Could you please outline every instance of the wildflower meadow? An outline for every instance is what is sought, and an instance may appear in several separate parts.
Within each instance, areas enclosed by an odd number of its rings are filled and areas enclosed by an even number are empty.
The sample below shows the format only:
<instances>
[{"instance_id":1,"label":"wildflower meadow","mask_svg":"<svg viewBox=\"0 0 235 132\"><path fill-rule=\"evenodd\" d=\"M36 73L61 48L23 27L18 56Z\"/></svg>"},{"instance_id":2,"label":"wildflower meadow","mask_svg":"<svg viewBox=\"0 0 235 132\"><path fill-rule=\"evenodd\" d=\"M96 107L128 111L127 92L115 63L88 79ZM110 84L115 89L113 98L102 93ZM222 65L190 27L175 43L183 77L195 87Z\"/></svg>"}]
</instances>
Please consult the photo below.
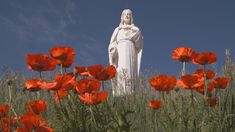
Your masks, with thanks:
<instances>
[{"instance_id":1,"label":"wildflower meadow","mask_svg":"<svg viewBox=\"0 0 235 132\"><path fill-rule=\"evenodd\" d=\"M83 132L130 132L134 131L139 132L235 132L235 62L228 49L226 52L226 59L221 71L215 71L212 66L217 60L217 55L212 51L198 52L191 48L187 47L180 47L172 50L172 61L177 61L182 64L182 69L177 76L169 75L155 72L147 70L141 73L138 84L133 93L121 96L112 96L112 90L111 82L116 76L116 69L113 65L107 66L100 64L89 66L84 66L74 63L75 56L76 52L74 48L66 46L58 46L50 48L48 54L27 54L24 60L28 67L29 73L18 73L9 70L6 66L3 74L0 78L0 132L10 132L14 131L19 132ZM192 73L188 72L187 68L193 65L197 67Z\"/></svg>"}]
</instances>

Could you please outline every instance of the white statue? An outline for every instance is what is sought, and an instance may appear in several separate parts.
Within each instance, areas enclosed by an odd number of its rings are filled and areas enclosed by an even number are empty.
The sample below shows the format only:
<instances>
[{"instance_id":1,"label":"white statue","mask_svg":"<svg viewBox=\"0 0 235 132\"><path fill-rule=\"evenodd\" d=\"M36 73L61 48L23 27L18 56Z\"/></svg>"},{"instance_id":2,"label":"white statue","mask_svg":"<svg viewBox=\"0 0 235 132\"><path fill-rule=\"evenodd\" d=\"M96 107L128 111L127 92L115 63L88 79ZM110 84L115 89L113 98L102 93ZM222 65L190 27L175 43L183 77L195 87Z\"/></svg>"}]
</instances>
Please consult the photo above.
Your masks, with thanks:
<instances>
[{"instance_id":1,"label":"white statue","mask_svg":"<svg viewBox=\"0 0 235 132\"><path fill-rule=\"evenodd\" d=\"M127 94L131 94L136 86L136 81L139 75L140 69L141 59L143 47L143 37L139 28L134 25L132 11L129 9L124 9L121 15L121 21L119 25L114 31L112 35L108 50L109 54L109 59L110 65L114 65L117 69L117 73L116 78L112 80L112 91L114 96L124 95Z\"/></svg>"}]
</instances>

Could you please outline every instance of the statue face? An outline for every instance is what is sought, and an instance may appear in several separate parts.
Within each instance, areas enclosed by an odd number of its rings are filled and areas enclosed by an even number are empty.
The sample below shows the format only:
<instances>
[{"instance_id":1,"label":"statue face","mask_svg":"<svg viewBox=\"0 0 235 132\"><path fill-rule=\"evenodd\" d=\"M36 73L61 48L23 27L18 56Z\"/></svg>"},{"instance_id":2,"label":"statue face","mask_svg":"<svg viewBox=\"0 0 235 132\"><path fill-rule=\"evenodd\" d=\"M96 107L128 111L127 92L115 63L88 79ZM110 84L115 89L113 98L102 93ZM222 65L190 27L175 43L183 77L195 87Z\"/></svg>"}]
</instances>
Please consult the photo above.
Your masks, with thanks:
<instances>
[{"instance_id":1,"label":"statue face","mask_svg":"<svg viewBox=\"0 0 235 132\"><path fill-rule=\"evenodd\" d=\"M130 25L131 24L131 20L132 14L130 10L126 10L122 13L122 17L124 24Z\"/></svg>"}]
</instances>

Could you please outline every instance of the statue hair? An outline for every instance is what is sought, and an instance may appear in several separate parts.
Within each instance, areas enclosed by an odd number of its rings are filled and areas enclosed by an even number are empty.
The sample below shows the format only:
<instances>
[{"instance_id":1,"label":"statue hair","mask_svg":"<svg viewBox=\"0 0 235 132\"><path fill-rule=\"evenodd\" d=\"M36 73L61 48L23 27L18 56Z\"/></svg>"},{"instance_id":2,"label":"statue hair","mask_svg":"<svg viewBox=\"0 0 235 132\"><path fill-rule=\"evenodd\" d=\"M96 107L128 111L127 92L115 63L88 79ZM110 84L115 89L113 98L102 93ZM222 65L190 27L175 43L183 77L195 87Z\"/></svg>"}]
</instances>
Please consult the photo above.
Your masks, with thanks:
<instances>
[{"instance_id":1,"label":"statue hair","mask_svg":"<svg viewBox=\"0 0 235 132\"><path fill-rule=\"evenodd\" d=\"M133 15L131 10L129 9L124 9L121 15L121 21L119 25L120 26L124 25L124 23L123 16L124 12L129 11L130 13L131 18L130 16L131 21L130 25L133 25Z\"/></svg>"}]
</instances>

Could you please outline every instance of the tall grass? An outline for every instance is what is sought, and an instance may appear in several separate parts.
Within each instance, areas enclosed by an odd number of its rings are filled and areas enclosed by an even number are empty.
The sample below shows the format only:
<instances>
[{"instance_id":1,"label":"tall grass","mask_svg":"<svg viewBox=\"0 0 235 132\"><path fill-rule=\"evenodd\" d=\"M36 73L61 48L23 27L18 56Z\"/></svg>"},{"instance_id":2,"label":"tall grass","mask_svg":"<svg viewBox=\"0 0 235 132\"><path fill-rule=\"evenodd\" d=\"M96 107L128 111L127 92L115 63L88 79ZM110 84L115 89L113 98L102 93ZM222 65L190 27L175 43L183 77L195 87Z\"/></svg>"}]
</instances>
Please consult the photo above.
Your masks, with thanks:
<instances>
[{"instance_id":1,"label":"tall grass","mask_svg":"<svg viewBox=\"0 0 235 132\"><path fill-rule=\"evenodd\" d=\"M46 91L42 91L35 93L23 91L25 81L27 77L22 73L18 73L12 72L5 68L4 73L0 79L0 104L9 104L11 108L9 115L19 115L25 113L25 103L33 99L41 99L47 101L47 110L43 115L44 119L48 119L48 126L53 127L55 131L62 132L72 131L77 132L89 132L93 131L108 132L127 132L131 131L144 132L219 132L235 132L235 71L235 61L231 59L229 52L228 51L225 63L222 69L222 74L230 78L229 86L224 90L220 90L219 94L216 95L219 100L217 105L213 107L207 106L202 94L194 93L193 104L191 98L190 91L175 90L161 97L164 103L162 108L155 110L147 107L147 103L152 99L160 98L159 94L149 85L149 78L154 74L151 72L145 73L140 77L138 86L139 86L135 93L131 95L117 97L113 97L110 95L105 103L95 106L87 106L78 99L76 92L70 91L69 96L62 100L59 104L54 102L54 95ZM109 83L106 82L105 89L109 89L110 87ZM214 92L211 96L215 96Z\"/></svg>"}]
</instances>

